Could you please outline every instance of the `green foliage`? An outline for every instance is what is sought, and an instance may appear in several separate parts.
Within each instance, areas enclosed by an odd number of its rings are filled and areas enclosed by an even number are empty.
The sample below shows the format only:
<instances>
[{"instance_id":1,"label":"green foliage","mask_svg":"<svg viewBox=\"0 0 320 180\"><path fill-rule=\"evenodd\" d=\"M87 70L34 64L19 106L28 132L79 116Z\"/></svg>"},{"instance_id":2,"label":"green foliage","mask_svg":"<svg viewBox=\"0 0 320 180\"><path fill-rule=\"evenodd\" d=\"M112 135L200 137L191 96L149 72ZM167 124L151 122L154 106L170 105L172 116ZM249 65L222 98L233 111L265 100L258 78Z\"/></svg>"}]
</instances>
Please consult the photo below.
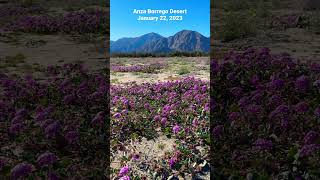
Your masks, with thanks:
<instances>
[{"instance_id":1,"label":"green foliage","mask_svg":"<svg viewBox=\"0 0 320 180\"><path fill-rule=\"evenodd\" d=\"M176 72L180 75L181 75L189 74L190 72L191 71L187 68L189 67L183 66Z\"/></svg>"}]
</instances>

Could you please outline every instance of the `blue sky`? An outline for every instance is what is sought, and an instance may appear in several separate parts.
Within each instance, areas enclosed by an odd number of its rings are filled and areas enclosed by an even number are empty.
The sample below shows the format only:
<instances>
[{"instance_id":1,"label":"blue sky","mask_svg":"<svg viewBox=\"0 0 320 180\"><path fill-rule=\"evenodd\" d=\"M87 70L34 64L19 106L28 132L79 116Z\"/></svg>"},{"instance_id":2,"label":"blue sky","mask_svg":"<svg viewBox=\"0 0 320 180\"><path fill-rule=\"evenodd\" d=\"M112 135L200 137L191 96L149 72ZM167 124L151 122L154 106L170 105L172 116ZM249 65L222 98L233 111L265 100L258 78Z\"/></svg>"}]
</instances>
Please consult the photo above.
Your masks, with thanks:
<instances>
[{"instance_id":1,"label":"blue sky","mask_svg":"<svg viewBox=\"0 0 320 180\"><path fill-rule=\"evenodd\" d=\"M178 32L182 30L192 30L197 31L202 34L208 37L210 36L210 0L110 0L110 4L111 8L110 12L111 16L110 23L110 40L116 40L123 37L135 37L140 36L147 33L154 32L166 37L173 35ZM137 19L139 15L132 13L134 9L187 9L188 13L183 16L183 21L161 21L154 22L148 21L138 21ZM143 14L140 16L161 16L158 14L154 15L150 14ZM170 14L165 15L170 17Z\"/></svg>"}]
</instances>

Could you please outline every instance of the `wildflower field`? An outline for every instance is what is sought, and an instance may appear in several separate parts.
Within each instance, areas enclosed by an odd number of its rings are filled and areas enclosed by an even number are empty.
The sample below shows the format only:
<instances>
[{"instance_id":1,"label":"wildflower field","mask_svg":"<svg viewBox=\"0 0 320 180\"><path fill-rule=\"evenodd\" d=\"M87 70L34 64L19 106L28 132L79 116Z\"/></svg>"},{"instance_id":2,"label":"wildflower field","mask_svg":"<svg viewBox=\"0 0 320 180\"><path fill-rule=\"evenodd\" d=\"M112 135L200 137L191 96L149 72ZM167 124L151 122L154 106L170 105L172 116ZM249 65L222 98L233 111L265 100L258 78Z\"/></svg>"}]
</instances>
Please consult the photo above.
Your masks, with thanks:
<instances>
[{"instance_id":1,"label":"wildflower field","mask_svg":"<svg viewBox=\"0 0 320 180\"><path fill-rule=\"evenodd\" d=\"M111 99L111 161L112 177L123 179L148 179L155 178L159 179L168 178L182 178L189 179L198 177L199 178L209 179L209 145L210 141L209 128L209 58L204 58L200 59L194 58L187 59L181 58L155 58L125 59L122 58L118 59L111 59L111 80L115 78L119 79L112 82L110 91ZM127 81L126 76L122 73L131 73L136 79L131 81ZM202 73L207 73L207 78L200 78L201 73L197 74L199 69L204 69ZM179 74L179 67L187 69L186 74ZM194 63L200 63L202 67L194 67ZM159 78L163 76L167 77L170 73L169 79ZM133 61L138 64L132 65Z\"/></svg>"},{"instance_id":2,"label":"wildflower field","mask_svg":"<svg viewBox=\"0 0 320 180\"><path fill-rule=\"evenodd\" d=\"M107 133L106 118L108 106L108 87L106 83L106 77L102 74L91 74L85 71L81 65L67 64L61 67L49 66L46 72L48 79L44 81L37 81L30 75L13 78L1 73L0 78L1 100L0 98L1 136L1 147L0 162L1 178L7 178L18 179L24 177L28 177L32 179L41 178L52 179L79 178L90 177L101 178L105 177L107 162Z\"/></svg>"},{"instance_id":3,"label":"wildflower field","mask_svg":"<svg viewBox=\"0 0 320 180\"><path fill-rule=\"evenodd\" d=\"M260 179L319 179L320 140L319 131L320 116L319 91L320 65L316 63L303 64L297 62L288 54L273 54L268 48L256 49L252 48L240 53L232 52L228 53L220 64L215 60L211 60L211 106L213 114L211 114L212 130L212 164L214 177L220 178L233 177L248 177Z\"/></svg>"},{"instance_id":4,"label":"wildflower field","mask_svg":"<svg viewBox=\"0 0 320 180\"><path fill-rule=\"evenodd\" d=\"M92 47L91 40L86 38L105 36L106 30L105 26L106 18L101 8L82 8L74 10L44 5L37 1L37 3L25 4L10 3L0 5L0 138L0 179L103 179L107 178L109 137L108 133L109 95L108 73L106 73L106 63L96 51ZM75 41L73 37L84 38L85 42Z\"/></svg>"}]
</instances>

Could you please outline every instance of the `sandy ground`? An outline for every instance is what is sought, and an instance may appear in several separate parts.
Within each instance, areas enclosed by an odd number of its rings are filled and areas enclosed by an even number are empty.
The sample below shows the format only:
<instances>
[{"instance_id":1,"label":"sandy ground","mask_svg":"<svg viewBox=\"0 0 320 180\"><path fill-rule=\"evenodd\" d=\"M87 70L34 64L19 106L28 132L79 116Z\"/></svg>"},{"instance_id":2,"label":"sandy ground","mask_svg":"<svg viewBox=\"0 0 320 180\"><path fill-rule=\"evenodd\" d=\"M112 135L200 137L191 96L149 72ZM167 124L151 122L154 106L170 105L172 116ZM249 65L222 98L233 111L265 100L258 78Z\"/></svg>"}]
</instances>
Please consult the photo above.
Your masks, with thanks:
<instances>
[{"instance_id":1,"label":"sandy ground","mask_svg":"<svg viewBox=\"0 0 320 180\"><path fill-rule=\"evenodd\" d=\"M261 34L257 37L251 37L246 39L238 40L228 43L224 43L216 39L214 47L217 52L222 51L226 52L228 50L232 49L241 50L250 47L254 47L258 48L261 47L265 47L270 48L273 53L288 53L292 55L296 59L301 61L316 62L320 62L320 35L309 33L308 30L303 29L299 28L291 28L283 31L273 32L269 32Z\"/></svg>"},{"instance_id":2,"label":"sandy ground","mask_svg":"<svg viewBox=\"0 0 320 180\"><path fill-rule=\"evenodd\" d=\"M164 179L161 175L151 172L150 169L156 169L156 167L150 167L153 161L160 161L168 154L174 152L173 146L176 144L174 139L167 138L164 134L158 133L160 134L158 138L151 140L147 140L146 138L142 138L140 141L136 140L132 140L129 144L126 144L126 149L122 151L117 151L117 154L112 155L111 164L111 168L120 169L124 165L129 165L135 173L142 177L143 176L149 179ZM204 172L201 176L200 173L197 177L198 180L210 180L210 172ZM131 159L128 163L128 160L125 164L122 160L127 157L131 157L134 155L140 155L138 160ZM185 177L178 176L179 180L191 180L192 178L190 174ZM198 149L204 153L204 149L199 146Z\"/></svg>"},{"instance_id":3,"label":"sandy ground","mask_svg":"<svg viewBox=\"0 0 320 180\"><path fill-rule=\"evenodd\" d=\"M222 58L225 53L230 50L243 50L250 47L256 47L254 48L265 47L270 48L273 53L289 53L296 59L303 62L320 61L320 35L318 27L314 27L312 23L306 27L280 29L268 27L270 22L271 24L272 18L287 15L297 15L308 16L310 21L319 18L320 10L316 11L305 11L302 6L303 2L300 0L287 0L279 1L277 5L273 4L268 7L265 7L270 14L266 17L262 17L259 21L261 24L255 24L258 28L256 34L245 38L237 39L227 42L223 42L221 36L221 32L226 30L223 29L224 19L228 13L224 10L225 6L223 6L224 1L220 0L216 0L215 6L210 7L212 12L211 22L211 32L213 37L211 40L212 56L217 59ZM236 11L241 13L247 11L248 9ZM262 26L262 22L266 22L267 26Z\"/></svg>"},{"instance_id":4,"label":"sandy ground","mask_svg":"<svg viewBox=\"0 0 320 180\"><path fill-rule=\"evenodd\" d=\"M111 71L111 75L110 79L112 84L118 84L131 82L135 81L136 83L155 82L172 80L176 80L184 77L191 76L205 80L209 80L210 76L209 69L209 57L170 57L166 58L111 58L110 62L111 66L116 65L122 65L129 66L133 64L142 64L163 63L169 66L156 73L147 73L115 72ZM185 70L185 72L182 71Z\"/></svg>"},{"instance_id":5,"label":"sandy ground","mask_svg":"<svg viewBox=\"0 0 320 180\"><path fill-rule=\"evenodd\" d=\"M85 43L81 42L77 42L72 36L60 35L51 35L17 34L7 34L2 33L0 36L0 61L2 62L9 57L13 57L17 55L24 56L24 59L20 63L15 66L8 67L2 66L3 71L10 73L22 73L30 71L30 68L37 67L45 67L49 65L61 65L67 63L72 63L81 62L85 64L90 71L96 71L106 67L106 63L104 51L104 42L102 41L93 43L91 42Z\"/></svg>"}]
</instances>

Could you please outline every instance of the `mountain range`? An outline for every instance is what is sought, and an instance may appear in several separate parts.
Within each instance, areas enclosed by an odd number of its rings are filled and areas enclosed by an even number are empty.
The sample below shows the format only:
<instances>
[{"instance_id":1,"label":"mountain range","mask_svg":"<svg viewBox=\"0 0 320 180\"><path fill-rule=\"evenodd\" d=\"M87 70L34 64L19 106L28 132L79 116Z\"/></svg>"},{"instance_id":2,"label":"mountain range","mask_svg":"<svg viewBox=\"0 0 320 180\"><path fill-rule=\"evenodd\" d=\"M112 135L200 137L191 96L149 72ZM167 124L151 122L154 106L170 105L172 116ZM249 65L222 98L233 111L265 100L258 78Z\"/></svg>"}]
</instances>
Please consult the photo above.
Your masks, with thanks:
<instances>
[{"instance_id":1,"label":"mountain range","mask_svg":"<svg viewBox=\"0 0 320 180\"><path fill-rule=\"evenodd\" d=\"M210 38L206 37L195 31L183 30L171 36L166 38L156 33L149 33L138 37L130 38L122 38L116 41L110 41L110 53L131 53L135 52L140 53L163 53L178 52L176 51L183 52L204 52L208 53L210 48Z\"/></svg>"}]
</instances>

